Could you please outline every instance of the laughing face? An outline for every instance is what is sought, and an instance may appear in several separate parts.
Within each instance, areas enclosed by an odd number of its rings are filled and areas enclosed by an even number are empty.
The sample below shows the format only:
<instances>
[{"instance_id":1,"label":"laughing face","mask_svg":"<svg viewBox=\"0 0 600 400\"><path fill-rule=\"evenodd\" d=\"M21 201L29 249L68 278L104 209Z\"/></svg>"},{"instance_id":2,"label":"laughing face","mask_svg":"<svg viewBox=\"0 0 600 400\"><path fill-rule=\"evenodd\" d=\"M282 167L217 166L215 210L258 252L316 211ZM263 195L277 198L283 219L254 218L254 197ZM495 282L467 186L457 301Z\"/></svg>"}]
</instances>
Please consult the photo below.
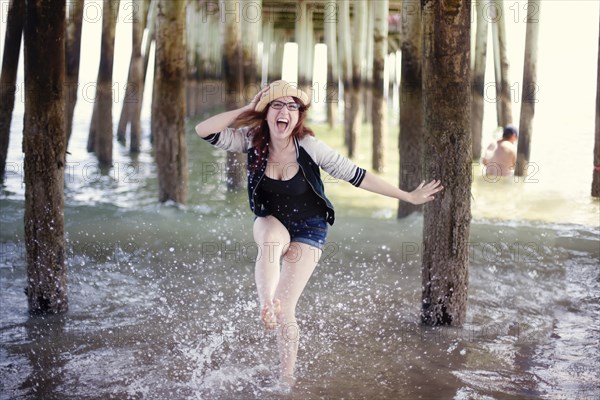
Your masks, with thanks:
<instances>
[{"instance_id":1,"label":"laughing face","mask_svg":"<svg viewBox=\"0 0 600 400\"><path fill-rule=\"evenodd\" d=\"M272 139L285 139L289 137L299 120L299 112L296 101L293 97L287 96L278 98L270 103L269 109L267 115L267 121Z\"/></svg>"}]
</instances>

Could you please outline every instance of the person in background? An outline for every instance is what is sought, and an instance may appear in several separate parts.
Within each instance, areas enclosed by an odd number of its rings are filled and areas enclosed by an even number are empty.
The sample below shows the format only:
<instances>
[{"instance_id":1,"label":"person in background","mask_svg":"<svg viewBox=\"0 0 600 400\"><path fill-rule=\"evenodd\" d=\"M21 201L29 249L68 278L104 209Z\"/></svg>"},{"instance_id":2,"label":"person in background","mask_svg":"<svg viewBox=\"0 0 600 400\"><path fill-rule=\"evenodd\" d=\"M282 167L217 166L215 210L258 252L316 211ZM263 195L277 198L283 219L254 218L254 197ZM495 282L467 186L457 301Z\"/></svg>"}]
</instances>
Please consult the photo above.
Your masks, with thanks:
<instances>
[{"instance_id":1,"label":"person in background","mask_svg":"<svg viewBox=\"0 0 600 400\"><path fill-rule=\"evenodd\" d=\"M482 159L482 161L485 166L485 176L511 176L514 172L517 156L517 150L516 143L518 139L517 129L511 125L507 125L503 130L503 135L500 140L492 142L488 147Z\"/></svg>"},{"instance_id":2,"label":"person in background","mask_svg":"<svg viewBox=\"0 0 600 400\"><path fill-rule=\"evenodd\" d=\"M333 177L369 191L417 204L431 201L442 188L439 181L423 182L412 192L406 192L361 168L316 138L313 132L304 123L310 103L309 95L287 82L281 80L272 83L261 90L247 106L216 115L198 124L195 128L198 135L209 143L223 150L247 153L248 191L250 207L254 214L253 237L259 249L255 267L255 279L260 305L260 318L267 329L276 329L280 363L280 382L290 388L295 382L294 372L300 334L296 321L296 305L318 262L325 242L328 226L334 223L335 216L333 206L325 194L319 170L324 170Z\"/></svg>"}]
</instances>

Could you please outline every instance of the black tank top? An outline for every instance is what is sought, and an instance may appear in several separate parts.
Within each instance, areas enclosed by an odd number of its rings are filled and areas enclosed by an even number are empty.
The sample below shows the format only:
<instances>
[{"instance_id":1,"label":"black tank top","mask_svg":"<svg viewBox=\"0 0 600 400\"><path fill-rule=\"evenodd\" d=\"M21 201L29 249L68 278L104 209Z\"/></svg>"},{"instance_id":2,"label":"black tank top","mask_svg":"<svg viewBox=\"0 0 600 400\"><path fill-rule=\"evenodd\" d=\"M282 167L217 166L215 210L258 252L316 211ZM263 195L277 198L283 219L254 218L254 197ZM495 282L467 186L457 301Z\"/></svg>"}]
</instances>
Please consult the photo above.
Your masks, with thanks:
<instances>
[{"instance_id":1,"label":"black tank top","mask_svg":"<svg viewBox=\"0 0 600 400\"><path fill-rule=\"evenodd\" d=\"M320 215L325 215L326 210L326 206L323 200L318 197L311 188L300 169L290 180L278 180L270 178L265 174L260 183L259 188L262 192L261 196L270 214L281 220L284 219L297 220Z\"/></svg>"}]
</instances>

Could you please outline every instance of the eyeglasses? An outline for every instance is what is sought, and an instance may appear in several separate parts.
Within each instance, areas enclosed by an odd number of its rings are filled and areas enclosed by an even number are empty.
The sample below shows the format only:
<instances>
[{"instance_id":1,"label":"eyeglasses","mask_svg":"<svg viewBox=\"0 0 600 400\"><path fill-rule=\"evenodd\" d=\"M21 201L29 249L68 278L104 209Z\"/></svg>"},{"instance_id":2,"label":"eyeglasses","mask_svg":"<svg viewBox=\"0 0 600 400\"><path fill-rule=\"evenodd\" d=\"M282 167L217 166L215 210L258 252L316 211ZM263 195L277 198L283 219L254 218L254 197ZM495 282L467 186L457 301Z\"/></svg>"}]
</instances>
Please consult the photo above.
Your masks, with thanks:
<instances>
[{"instance_id":1,"label":"eyeglasses","mask_svg":"<svg viewBox=\"0 0 600 400\"><path fill-rule=\"evenodd\" d=\"M286 103L279 101L274 101L270 103L270 107L276 110L281 110L285 105L289 111L298 111L301 107L299 103L294 102L290 102Z\"/></svg>"}]
</instances>

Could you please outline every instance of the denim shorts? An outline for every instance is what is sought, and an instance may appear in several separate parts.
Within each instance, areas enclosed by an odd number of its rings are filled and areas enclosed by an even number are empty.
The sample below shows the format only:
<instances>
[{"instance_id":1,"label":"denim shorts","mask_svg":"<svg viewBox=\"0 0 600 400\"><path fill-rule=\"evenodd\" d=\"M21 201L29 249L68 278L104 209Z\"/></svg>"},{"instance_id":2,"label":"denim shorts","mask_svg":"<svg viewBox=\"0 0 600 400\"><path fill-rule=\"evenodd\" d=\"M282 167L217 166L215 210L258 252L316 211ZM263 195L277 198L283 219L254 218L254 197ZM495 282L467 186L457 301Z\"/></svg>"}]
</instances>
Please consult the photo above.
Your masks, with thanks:
<instances>
[{"instance_id":1,"label":"denim shorts","mask_svg":"<svg viewBox=\"0 0 600 400\"><path fill-rule=\"evenodd\" d=\"M285 219L280 221L285 226L289 233L290 237L290 242L295 242L304 243L322 250L324 246L328 229L328 226L325 217L321 216L316 216L298 220L291 220Z\"/></svg>"}]
</instances>

